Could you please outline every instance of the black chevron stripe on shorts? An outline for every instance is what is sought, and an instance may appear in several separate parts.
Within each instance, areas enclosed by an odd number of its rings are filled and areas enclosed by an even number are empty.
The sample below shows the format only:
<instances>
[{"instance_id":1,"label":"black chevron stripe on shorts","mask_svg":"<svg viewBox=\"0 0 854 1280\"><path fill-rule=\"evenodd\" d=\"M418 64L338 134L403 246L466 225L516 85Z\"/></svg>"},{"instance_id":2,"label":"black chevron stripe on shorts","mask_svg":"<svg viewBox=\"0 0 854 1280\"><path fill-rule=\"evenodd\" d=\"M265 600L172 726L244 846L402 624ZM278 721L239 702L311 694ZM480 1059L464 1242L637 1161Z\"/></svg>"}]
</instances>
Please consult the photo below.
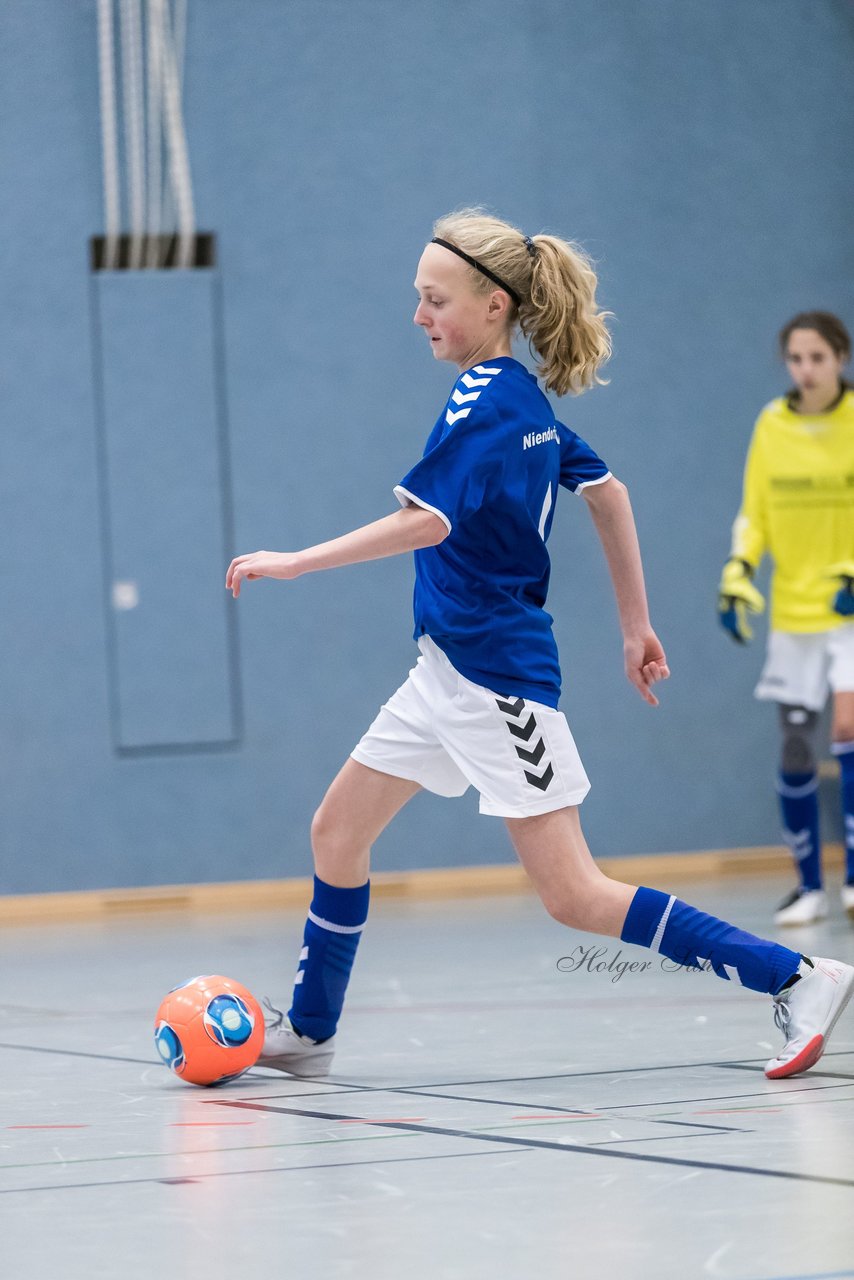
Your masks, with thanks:
<instances>
[{"instance_id":1,"label":"black chevron stripe on shorts","mask_svg":"<svg viewBox=\"0 0 854 1280\"><path fill-rule=\"evenodd\" d=\"M546 751L545 741L539 731L534 713L527 710L524 699L518 698L512 701L496 698L496 703L505 718L505 722L510 733L517 740L514 744L517 755L521 760L533 766L540 766ZM553 764L547 759L545 770L540 774L524 769L525 777L530 785L545 792L554 778Z\"/></svg>"}]
</instances>

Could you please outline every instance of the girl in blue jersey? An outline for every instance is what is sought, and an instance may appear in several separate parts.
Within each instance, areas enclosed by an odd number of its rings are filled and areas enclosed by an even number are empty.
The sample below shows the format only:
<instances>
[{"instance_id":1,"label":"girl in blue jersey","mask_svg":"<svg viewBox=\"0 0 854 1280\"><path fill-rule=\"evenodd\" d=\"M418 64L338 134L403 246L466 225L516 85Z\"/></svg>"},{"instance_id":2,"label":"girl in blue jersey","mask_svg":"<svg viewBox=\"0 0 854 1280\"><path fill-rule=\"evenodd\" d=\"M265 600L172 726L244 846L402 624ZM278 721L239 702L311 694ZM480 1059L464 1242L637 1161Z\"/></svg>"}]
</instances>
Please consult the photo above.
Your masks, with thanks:
<instances>
[{"instance_id":1,"label":"girl in blue jersey","mask_svg":"<svg viewBox=\"0 0 854 1280\"><path fill-rule=\"evenodd\" d=\"M503 817L519 857L550 914L566 925L649 947L679 964L710 968L722 978L773 996L785 1047L765 1068L770 1077L793 1075L815 1064L854 987L854 969L834 961L806 957L717 920L662 892L612 881L594 863L580 827L578 806L590 787L568 726L558 707L561 675L546 602L550 565L547 545L559 486L583 495L606 553L623 632L626 675L648 704L658 705L652 686L669 675L664 651L649 622L639 549L627 491L586 443L558 421L534 377L510 354L517 327L540 356L539 372L547 389L561 395L591 387L611 350L603 312L597 307L593 267L578 247L551 235L529 236L480 210L464 210L439 220L418 264L416 322L437 358L455 365L460 373L428 439L423 456L394 489L402 510L334 540L295 553L256 552L233 560L225 582L236 598L244 581L265 577L292 579L304 573L415 551L415 634L421 654L408 679L383 708L332 783L312 823L315 880L290 1011L271 1013L260 1063L298 1076L328 1073L349 975L368 912L370 846L390 821L421 787L449 797L476 786L482 812Z\"/></svg>"}]
</instances>

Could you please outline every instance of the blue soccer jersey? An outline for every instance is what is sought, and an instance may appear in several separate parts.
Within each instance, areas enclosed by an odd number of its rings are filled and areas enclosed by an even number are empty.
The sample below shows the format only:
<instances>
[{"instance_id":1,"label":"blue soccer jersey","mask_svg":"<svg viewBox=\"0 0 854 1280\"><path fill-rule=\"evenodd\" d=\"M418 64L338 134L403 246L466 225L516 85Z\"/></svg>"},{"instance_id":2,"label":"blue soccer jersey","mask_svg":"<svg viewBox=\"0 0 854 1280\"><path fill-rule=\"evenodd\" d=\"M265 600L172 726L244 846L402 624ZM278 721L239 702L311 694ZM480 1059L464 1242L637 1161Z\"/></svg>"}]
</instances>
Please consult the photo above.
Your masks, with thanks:
<instances>
[{"instance_id":1,"label":"blue soccer jersey","mask_svg":"<svg viewBox=\"0 0 854 1280\"><path fill-rule=\"evenodd\" d=\"M515 358L500 357L461 374L428 440L423 456L394 490L402 505L415 504L435 512L450 530L442 543L415 552L415 638L427 633L464 677L503 696L523 697L557 708L560 693L560 670L551 617L545 610L551 563L545 543L550 532L558 484L576 492L610 478L606 465L583 440L555 419L551 406L532 375Z\"/></svg>"}]
</instances>

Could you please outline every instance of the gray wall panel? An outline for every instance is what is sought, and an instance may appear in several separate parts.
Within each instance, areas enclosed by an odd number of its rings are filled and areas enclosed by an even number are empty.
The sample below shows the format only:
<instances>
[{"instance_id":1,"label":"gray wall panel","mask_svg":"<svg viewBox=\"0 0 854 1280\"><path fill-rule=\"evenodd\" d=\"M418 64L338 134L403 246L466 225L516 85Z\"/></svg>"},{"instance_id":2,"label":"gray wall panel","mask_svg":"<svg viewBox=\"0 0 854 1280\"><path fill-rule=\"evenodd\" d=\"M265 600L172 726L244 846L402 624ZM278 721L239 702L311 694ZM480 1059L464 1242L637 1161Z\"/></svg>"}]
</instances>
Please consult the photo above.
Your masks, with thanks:
<instances>
[{"instance_id":1,"label":"gray wall panel","mask_svg":"<svg viewBox=\"0 0 854 1280\"><path fill-rule=\"evenodd\" d=\"M197 271L109 271L92 275L94 365L99 416L107 622L116 747L121 751L200 747L237 743L239 718L233 607L224 592L224 567L232 539L224 405L219 367L222 358L221 319L215 272Z\"/></svg>"}]
</instances>

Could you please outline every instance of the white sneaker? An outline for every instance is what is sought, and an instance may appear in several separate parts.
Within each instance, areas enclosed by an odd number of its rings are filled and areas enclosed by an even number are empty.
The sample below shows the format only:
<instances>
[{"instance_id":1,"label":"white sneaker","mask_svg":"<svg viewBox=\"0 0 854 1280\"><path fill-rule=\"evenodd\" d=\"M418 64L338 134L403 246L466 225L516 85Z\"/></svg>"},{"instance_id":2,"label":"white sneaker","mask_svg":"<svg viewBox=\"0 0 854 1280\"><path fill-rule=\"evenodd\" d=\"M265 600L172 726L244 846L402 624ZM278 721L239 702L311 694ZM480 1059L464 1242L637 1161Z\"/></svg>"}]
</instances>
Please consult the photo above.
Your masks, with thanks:
<instances>
[{"instance_id":1,"label":"white sneaker","mask_svg":"<svg viewBox=\"0 0 854 1280\"><path fill-rule=\"evenodd\" d=\"M785 1044L779 1055L766 1064L765 1073L768 1078L777 1079L798 1074L811 1068L824 1053L829 1036L854 991L854 967L831 959L814 958L802 961L799 968L800 978L795 984L774 998L774 1021L785 1037Z\"/></svg>"},{"instance_id":2,"label":"white sneaker","mask_svg":"<svg viewBox=\"0 0 854 1280\"><path fill-rule=\"evenodd\" d=\"M265 1015L265 1036L263 1046L256 1065L281 1071L299 1077L316 1077L328 1075L334 1054L334 1036L320 1044L296 1032L285 1014L274 1007L265 996L262 1001L270 1016Z\"/></svg>"},{"instance_id":3,"label":"white sneaker","mask_svg":"<svg viewBox=\"0 0 854 1280\"><path fill-rule=\"evenodd\" d=\"M841 891L841 903L848 916L854 921L854 883L843 884Z\"/></svg>"},{"instance_id":4,"label":"white sneaker","mask_svg":"<svg viewBox=\"0 0 854 1280\"><path fill-rule=\"evenodd\" d=\"M780 926L790 926L810 924L825 919L829 913L826 893L820 889L808 890L798 886L779 905L774 916L774 924Z\"/></svg>"}]
</instances>

